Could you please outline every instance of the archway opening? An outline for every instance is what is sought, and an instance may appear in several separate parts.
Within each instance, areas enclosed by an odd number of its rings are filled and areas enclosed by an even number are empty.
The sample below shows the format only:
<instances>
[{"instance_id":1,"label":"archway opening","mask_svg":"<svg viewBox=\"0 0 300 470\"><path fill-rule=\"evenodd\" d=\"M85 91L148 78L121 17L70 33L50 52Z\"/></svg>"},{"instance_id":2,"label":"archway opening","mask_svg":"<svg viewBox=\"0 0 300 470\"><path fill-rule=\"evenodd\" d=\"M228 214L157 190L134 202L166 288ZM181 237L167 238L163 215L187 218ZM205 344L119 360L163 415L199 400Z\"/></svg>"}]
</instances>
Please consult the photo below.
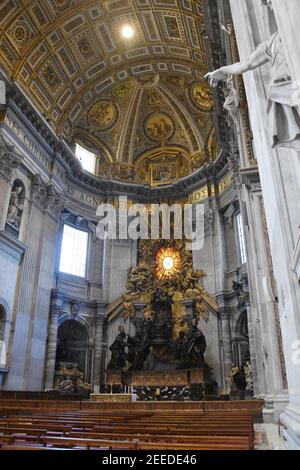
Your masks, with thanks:
<instances>
[{"instance_id":1,"label":"archway opening","mask_svg":"<svg viewBox=\"0 0 300 470\"><path fill-rule=\"evenodd\" d=\"M5 331L6 313L5 309L1 304L0 306L0 341L3 340L4 340Z\"/></svg>"},{"instance_id":2,"label":"archway opening","mask_svg":"<svg viewBox=\"0 0 300 470\"><path fill-rule=\"evenodd\" d=\"M91 356L91 352L89 348L89 343L88 334L85 328L78 322L74 320L67 320L58 328L58 335L56 357L56 367L59 368L62 363L72 364L77 369L83 373L84 379L85 381L89 381L91 376L91 364L92 360Z\"/></svg>"}]
</instances>

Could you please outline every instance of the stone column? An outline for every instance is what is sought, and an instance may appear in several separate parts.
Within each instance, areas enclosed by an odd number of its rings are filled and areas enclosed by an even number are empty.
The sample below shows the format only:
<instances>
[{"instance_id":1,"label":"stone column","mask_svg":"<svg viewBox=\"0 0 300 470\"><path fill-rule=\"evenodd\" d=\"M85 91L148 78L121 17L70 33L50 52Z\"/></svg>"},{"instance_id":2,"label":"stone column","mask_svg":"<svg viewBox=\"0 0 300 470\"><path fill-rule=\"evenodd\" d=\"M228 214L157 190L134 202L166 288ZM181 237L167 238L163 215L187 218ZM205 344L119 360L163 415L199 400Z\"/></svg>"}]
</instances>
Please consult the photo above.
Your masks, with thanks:
<instances>
[{"instance_id":1,"label":"stone column","mask_svg":"<svg viewBox=\"0 0 300 470\"><path fill-rule=\"evenodd\" d=\"M102 359L103 337L103 327L105 318L102 309L102 305L98 310L96 318L95 328L94 347L93 377L92 380L93 389L94 393L99 392L99 388L101 384L101 365Z\"/></svg>"},{"instance_id":2,"label":"stone column","mask_svg":"<svg viewBox=\"0 0 300 470\"><path fill-rule=\"evenodd\" d=\"M56 297L51 299L49 319L48 333L47 346L45 367L45 371L44 390L50 390L53 388L56 357L57 343L58 326L58 322L59 314L63 306L63 302Z\"/></svg>"},{"instance_id":3,"label":"stone column","mask_svg":"<svg viewBox=\"0 0 300 470\"><path fill-rule=\"evenodd\" d=\"M232 354L231 332L230 319L230 312L228 307L225 306L220 309L220 313L222 329L222 344L223 350L224 372L224 393L228 394L230 391L230 379L229 375L232 368L233 355Z\"/></svg>"},{"instance_id":4,"label":"stone column","mask_svg":"<svg viewBox=\"0 0 300 470\"><path fill-rule=\"evenodd\" d=\"M300 317L299 313L300 297L299 280L291 268L291 264L299 233L299 218L300 210L296 196L299 192L300 171L299 156L294 150L281 148L276 150L271 148L269 136L267 132L266 91L270 81L269 72L270 65L267 64L259 70L244 75L244 79L250 114L255 147L255 154L257 158L264 202L277 291L279 313L288 384L290 402L281 419L286 427L284 433L287 445L290 449L300 449L300 392L299 369L297 346L300 336ZM245 60L254 50L258 42L268 39L271 33L264 29L261 20L263 8L260 0L254 0L247 2L238 2L230 0L231 7L239 51L240 59ZM294 79L299 79L299 59L297 37L299 18L299 2L295 0L290 0L288 9L283 10L285 4L276 0L272 0L281 38L283 42L288 63ZM271 348L269 355L273 353Z\"/></svg>"}]
</instances>

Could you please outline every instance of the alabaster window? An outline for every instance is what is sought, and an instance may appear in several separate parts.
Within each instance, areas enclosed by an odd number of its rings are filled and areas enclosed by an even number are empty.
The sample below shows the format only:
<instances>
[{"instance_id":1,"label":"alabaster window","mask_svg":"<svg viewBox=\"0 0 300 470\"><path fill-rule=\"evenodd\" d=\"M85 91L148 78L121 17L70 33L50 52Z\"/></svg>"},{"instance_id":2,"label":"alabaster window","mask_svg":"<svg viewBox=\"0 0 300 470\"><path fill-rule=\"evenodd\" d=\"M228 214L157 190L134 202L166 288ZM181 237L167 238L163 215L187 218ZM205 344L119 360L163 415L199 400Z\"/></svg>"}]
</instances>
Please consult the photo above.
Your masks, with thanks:
<instances>
[{"instance_id":1,"label":"alabaster window","mask_svg":"<svg viewBox=\"0 0 300 470\"><path fill-rule=\"evenodd\" d=\"M74 228L66 224L64 226L63 233L61 251L59 270L64 273L65 273L81 277L85 277L86 273L87 256L88 244L88 233L82 230Z\"/></svg>"},{"instance_id":2,"label":"alabaster window","mask_svg":"<svg viewBox=\"0 0 300 470\"><path fill-rule=\"evenodd\" d=\"M238 237L239 243L239 247L240 253L241 263L244 264L247 262L246 250L246 246L245 241L244 232L241 214L238 214L236 218L237 222Z\"/></svg>"},{"instance_id":3,"label":"alabaster window","mask_svg":"<svg viewBox=\"0 0 300 470\"><path fill-rule=\"evenodd\" d=\"M96 159L96 155L93 153L84 148L77 143L76 142L75 154L76 156L80 161L82 165L83 169L93 174L95 174Z\"/></svg>"}]
</instances>

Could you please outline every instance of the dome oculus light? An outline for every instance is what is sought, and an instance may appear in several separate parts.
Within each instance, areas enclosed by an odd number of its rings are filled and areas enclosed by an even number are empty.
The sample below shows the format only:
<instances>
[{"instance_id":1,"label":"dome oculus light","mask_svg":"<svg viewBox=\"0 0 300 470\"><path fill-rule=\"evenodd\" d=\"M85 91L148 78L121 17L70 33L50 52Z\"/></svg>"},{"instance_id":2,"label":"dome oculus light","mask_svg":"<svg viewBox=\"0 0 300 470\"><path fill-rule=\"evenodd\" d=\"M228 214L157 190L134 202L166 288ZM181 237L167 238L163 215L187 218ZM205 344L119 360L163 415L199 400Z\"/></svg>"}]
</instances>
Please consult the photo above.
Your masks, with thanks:
<instances>
[{"instance_id":1,"label":"dome oculus light","mask_svg":"<svg viewBox=\"0 0 300 470\"><path fill-rule=\"evenodd\" d=\"M134 30L132 26L128 24L127 24L122 27L121 32L123 38L128 39L132 38L134 35Z\"/></svg>"}]
</instances>

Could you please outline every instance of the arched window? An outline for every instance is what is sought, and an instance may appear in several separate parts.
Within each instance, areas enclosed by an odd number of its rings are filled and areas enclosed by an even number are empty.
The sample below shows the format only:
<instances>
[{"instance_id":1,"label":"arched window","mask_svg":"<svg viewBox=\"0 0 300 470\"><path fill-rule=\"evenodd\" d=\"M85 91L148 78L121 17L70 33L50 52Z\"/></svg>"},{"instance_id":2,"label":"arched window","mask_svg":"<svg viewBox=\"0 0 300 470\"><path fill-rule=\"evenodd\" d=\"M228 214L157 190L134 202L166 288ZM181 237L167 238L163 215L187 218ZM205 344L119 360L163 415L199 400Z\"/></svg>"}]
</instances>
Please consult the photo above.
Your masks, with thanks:
<instances>
[{"instance_id":1,"label":"arched window","mask_svg":"<svg viewBox=\"0 0 300 470\"><path fill-rule=\"evenodd\" d=\"M95 174L96 162L96 155L93 153L89 151L77 143L76 142L75 154L76 156L80 161L82 165L83 169L93 174Z\"/></svg>"},{"instance_id":2,"label":"arched window","mask_svg":"<svg viewBox=\"0 0 300 470\"><path fill-rule=\"evenodd\" d=\"M70 363L84 374L85 379L90 379L90 366L89 343L88 334L84 326L79 322L75 320L67 320L61 324L58 330L58 336L56 356L56 366L59 367L60 362L66 363Z\"/></svg>"}]
</instances>

